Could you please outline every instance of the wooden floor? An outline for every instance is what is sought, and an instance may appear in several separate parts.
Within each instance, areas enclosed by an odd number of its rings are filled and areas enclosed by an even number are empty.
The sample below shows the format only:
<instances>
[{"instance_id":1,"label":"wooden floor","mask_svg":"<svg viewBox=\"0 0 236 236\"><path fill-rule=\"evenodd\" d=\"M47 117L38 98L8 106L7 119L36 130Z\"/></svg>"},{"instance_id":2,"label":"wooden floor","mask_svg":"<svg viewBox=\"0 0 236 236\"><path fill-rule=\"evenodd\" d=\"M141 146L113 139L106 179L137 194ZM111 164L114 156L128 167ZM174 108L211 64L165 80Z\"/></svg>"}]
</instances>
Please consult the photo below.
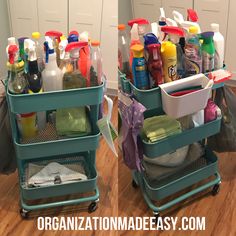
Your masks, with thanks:
<instances>
[{"instance_id":1,"label":"wooden floor","mask_svg":"<svg viewBox=\"0 0 236 236\"><path fill-rule=\"evenodd\" d=\"M98 180L98 184L100 192L100 200L98 209L92 214L87 213L87 204L83 204L83 210L78 206L66 207L40 212L35 212L32 219L26 220L22 220L19 214L19 197L17 173L12 174L8 176L0 175L0 235L3 236L7 235L12 236L19 236L52 235L58 236L61 235L77 235L81 236L90 235L118 235L117 233L111 232L80 232L76 231L72 232L60 231L56 232L52 231L42 232L44 231L38 231L36 227L36 222L37 216L43 215L56 216L108 216L117 216L118 208L118 181L117 177L118 173L118 163L117 159L109 149L104 140L100 141L100 147L97 153L97 159L96 163L99 174ZM117 99L115 98L113 115L112 120L113 124L117 127ZM105 111L107 108L105 103L105 105Z\"/></svg>"},{"instance_id":2,"label":"wooden floor","mask_svg":"<svg viewBox=\"0 0 236 236\"><path fill-rule=\"evenodd\" d=\"M56 232L52 231L48 232L37 231L36 226L36 217L29 220L22 220L18 213L19 209L19 198L17 173L6 176L0 175L0 236L10 235L24 236L41 235L77 235L81 236L94 235L109 235L113 236L120 235L130 236L137 235L158 235L169 236L173 235L180 236L184 235L217 236L232 236L236 234L236 153L224 153L219 155L219 166L222 182L220 193L214 197L209 194L201 196L193 201L180 204L178 209L171 209L171 211L165 212L164 215L181 217L186 216L206 216L206 231L202 232L190 232L172 231L159 233L155 232L140 231L132 232L83 232L70 232L60 231ZM134 189L131 185L131 173L128 168L124 165L121 155L119 157L118 162L103 140L101 142L100 147L97 153L97 166L99 173L98 183L100 191L100 200L99 207L96 212L90 215L84 209L83 211L78 207L67 207L55 209L51 211L44 211L37 214L55 216L147 216L151 216L152 212L148 208L139 189ZM115 106L113 118L113 123L117 126L117 100L115 100Z\"/></svg>"}]
</instances>

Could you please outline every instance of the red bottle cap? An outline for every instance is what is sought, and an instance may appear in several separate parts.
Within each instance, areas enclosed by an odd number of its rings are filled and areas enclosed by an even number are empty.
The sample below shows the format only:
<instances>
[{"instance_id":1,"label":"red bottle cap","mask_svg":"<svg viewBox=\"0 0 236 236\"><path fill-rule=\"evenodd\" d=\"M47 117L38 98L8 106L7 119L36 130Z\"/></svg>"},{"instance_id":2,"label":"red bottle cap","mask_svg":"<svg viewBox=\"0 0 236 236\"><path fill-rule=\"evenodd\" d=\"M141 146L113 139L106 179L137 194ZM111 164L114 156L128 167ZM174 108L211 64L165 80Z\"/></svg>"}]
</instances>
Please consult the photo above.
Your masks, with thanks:
<instances>
[{"instance_id":1,"label":"red bottle cap","mask_svg":"<svg viewBox=\"0 0 236 236\"><path fill-rule=\"evenodd\" d=\"M136 24L135 23L139 25L148 25L149 23L149 21L143 18L138 18L128 21L128 25L131 27L134 25L132 24Z\"/></svg>"},{"instance_id":2,"label":"red bottle cap","mask_svg":"<svg viewBox=\"0 0 236 236\"><path fill-rule=\"evenodd\" d=\"M68 52L74 49L80 48L84 47L88 45L88 42L84 42L78 41L80 42L74 42L70 43L66 46L65 51Z\"/></svg>"},{"instance_id":3,"label":"red bottle cap","mask_svg":"<svg viewBox=\"0 0 236 236\"><path fill-rule=\"evenodd\" d=\"M181 28L174 26L163 26L162 28L161 26L161 31L168 34L172 34L177 35L181 37L184 37L184 30Z\"/></svg>"},{"instance_id":4,"label":"red bottle cap","mask_svg":"<svg viewBox=\"0 0 236 236\"><path fill-rule=\"evenodd\" d=\"M24 118L25 118L33 116L33 115L37 113L33 112L30 112L32 113L22 114L19 115Z\"/></svg>"},{"instance_id":5,"label":"red bottle cap","mask_svg":"<svg viewBox=\"0 0 236 236\"><path fill-rule=\"evenodd\" d=\"M197 22L198 20L198 16L196 12L197 11L195 11L192 9L188 9L187 12L188 16L187 17L188 21Z\"/></svg>"}]
</instances>

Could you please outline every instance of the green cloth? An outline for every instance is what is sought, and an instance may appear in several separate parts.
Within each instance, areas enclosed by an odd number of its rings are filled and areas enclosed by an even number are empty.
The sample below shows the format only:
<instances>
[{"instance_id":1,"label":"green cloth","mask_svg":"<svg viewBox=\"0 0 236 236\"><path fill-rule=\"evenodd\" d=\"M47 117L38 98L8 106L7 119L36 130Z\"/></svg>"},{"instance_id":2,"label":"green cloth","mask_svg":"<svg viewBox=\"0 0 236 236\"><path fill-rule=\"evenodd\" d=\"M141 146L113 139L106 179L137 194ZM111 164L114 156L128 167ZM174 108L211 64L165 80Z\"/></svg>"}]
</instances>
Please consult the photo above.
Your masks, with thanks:
<instances>
[{"instance_id":1,"label":"green cloth","mask_svg":"<svg viewBox=\"0 0 236 236\"><path fill-rule=\"evenodd\" d=\"M56 113L56 126L57 134L63 136L67 136L71 137L76 136L82 136L87 135L92 132L91 131L91 125L87 116L86 109L85 107L80 107L76 108L68 108L58 109Z\"/></svg>"},{"instance_id":2,"label":"green cloth","mask_svg":"<svg viewBox=\"0 0 236 236\"><path fill-rule=\"evenodd\" d=\"M142 132L146 140L150 142L155 142L172 135L178 134L182 132L180 122L166 115L162 115L160 116L155 116L144 120L143 128Z\"/></svg>"}]
</instances>

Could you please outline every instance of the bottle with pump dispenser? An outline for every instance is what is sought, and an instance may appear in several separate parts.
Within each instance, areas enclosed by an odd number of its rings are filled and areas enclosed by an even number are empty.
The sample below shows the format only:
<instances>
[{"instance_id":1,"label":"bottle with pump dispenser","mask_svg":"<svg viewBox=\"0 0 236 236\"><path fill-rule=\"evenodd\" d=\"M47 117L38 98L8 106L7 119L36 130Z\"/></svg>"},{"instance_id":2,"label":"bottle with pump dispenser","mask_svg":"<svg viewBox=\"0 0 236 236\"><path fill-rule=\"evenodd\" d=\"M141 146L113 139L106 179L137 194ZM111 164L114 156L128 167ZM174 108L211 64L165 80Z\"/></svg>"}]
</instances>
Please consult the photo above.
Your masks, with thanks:
<instances>
[{"instance_id":1,"label":"bottle with pump dispenser","mask_svg":"<svg viewBox=\"0 0 236 236\"><path fill-rule=\"evenodd\" d=\"M161 44L159 43L155 44L149 44L147 47L149 57L148 58L147 65L150 77L149 75L150 82L152 79L152 83L154 87L156 87L164 83L163 70L162 66L161 53Z\"/></svg>"},{"instance_id":2,"label":"bottle with pump dispenser","mask_svg":"<svg viewBox=\"0 0 236 236\"><path fill-rule=\"evenodd\" d=\"M62 79L63 75L62 71L58 68L57 63L56 54L54 50L53 43L51 38L46 36L46 41L44 42L45 50L45 68L42 73L43 83L43 90L46 92L51 91L55 91L62 90Z\"/></svg>"},{"instance_id":3,"label":"bottle with pump dispenser","mask_svg":"<svg viewBox=\"0 0 236 236\"><path fill-rule=\"evenodd\" d=\"M35 43L36 49L37 60L38 64L38 68L41 73L43 71L45 67L44 60L44 50L39 41L41 36L39 32L33 32L32 35L32 37Z\"/></svg>"},{"instance_id":4,"label":"bottle with pump dispenser","mask_svg":"<svg viewBox=\"0 0 236 236\"><path fill-rule=\"evenodd\" d=\"M146 62L144 58L144 47L141 45L134 45L130 48L133 52L133 59L132 68L134 84L138 89L142 89L144 90L149 89L149 80L146 66Z\"/></svg>"},{"instance_id":5,"label":"bottle with pump dispenser","mask_svg":"<svg viewBox=\"0 0 236 236\"><path fill-rule=\"evenodd\" d=\"M98 41L92 41L91 44L92 47L91 52L91 59L90 76L90 82L91 86L97 86L101 84L102 78L102 57L100 49L100 42Z\"/></svg>"},{"instance_id":6,"label":"bottle with pump dispenser","mask_svg":"<svg viewBox=\"0 0 236 236\"><path fill-rule=\"evenodd\" d=\"M199 43L198 31L197 27L192 26L192 27L189 28L189 34L186 40L185 49L185 70L186 76L189 76L197 74L202 73L202 54L200 42Z\"/></svg>"},{"instance_id":7,"label":"bottle with pump dispenser","mask_svg":"<svg viewBox=\"0 0 236 236\"><path fill-rule=\"evenodd\" d=\"M41 72L39 70L37 58L37 53L36 55L37 48L35 44L35 42L30 39L26 39L24 43L24 47L27 52L28 56L28 72L26 76L28 83L28 91L30 94L35 93L42 93L43 91L42 86L43 88ZM45 128L46 124L46 113L47 112L43 111L41 112L37 112L36 116L37 118L37 126L39 131L43 130Z\"/></svg>"},{"instance_id":8,"label":"bottle with pump dispenser","mask_svg":"<svg viewBox=\"0 0 236 236\"><path fill-rule=\"evenodd\" d=\"M212 23L211 25L211 29L214 33L214 37L213 37L215 49L214 67L216 67L213 69L217 70L223 68L224 60L224 36L220 33L219 28L219 24Z\"/></svg>"}]
</instances>

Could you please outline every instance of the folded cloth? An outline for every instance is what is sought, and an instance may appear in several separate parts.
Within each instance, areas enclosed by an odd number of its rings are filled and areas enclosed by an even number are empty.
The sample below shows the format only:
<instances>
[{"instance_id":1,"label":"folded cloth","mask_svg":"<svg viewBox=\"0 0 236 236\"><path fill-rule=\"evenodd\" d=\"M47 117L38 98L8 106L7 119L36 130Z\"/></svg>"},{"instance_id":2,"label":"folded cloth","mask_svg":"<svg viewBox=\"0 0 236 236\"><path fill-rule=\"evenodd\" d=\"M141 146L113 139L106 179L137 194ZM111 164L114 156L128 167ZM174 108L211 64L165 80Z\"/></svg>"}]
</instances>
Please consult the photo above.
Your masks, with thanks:
<instances>
[{"instance_id":1,"label":"folded cloth","mask_svg":"<svg viewBox=\"0 0 236 236\"><path fill-rule=\"evenodd\" d=\"M62 184L75 182L81 180L87 180L87 176L84 174L73 170L73 167L69 168L66 167L56 162L52 162L42 168L42 166L31 163L29 163L28 168L28 177L27 186L30 187L49 186L57 184ZM34 172L38 170L38 172L37 173L32 175L32 173L36 173Z\"/></svg>"},{"instance_id":2,"label":"folded cloth","mask_svg":"<svg viewBox=\"0 0 236 236\"><path fill-rule=\"evenodd\" d=\"M143 128L142 132L146 138L148 142L155 142L159 140L175 134L181 133L181 126L180 122L166 115L163 115L159 116L155 116L144 120Z\"/></svg>"},{"instance_id":3,"label":"folded cloth","mask_svg":"<svg viewBox=\"0 0 236 236\"><path fill-rule=\"evenodd\" d=\"M179 165L176 167L166 167L158 165L145 161L143 161L143 164L145 171L146 178L154 183L156 183L159 181L171 176L172 175L178 172L183 170L185 168L190 165L204 155L204 150L200 144L199 143L195 143L190 145L187 155L185 154L187 153L182 153L187 156L186 157L184 161L181 165Z\"/></svg>"}]
</instances>

